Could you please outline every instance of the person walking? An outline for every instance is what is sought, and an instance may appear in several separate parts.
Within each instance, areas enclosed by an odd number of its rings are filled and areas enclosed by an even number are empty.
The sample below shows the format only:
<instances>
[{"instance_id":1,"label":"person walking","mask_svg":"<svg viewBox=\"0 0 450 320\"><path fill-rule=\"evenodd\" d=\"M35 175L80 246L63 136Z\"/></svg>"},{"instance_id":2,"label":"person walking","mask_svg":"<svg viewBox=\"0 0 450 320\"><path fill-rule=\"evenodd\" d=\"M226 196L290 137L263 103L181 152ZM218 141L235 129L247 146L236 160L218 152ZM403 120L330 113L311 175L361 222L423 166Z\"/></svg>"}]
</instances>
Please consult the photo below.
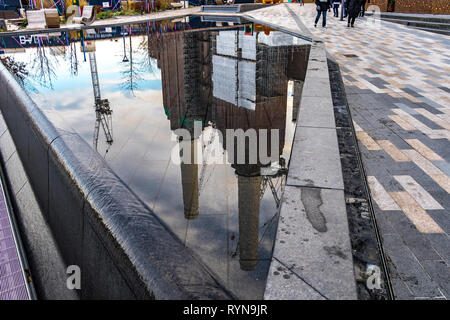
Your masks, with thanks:
<instances>
[{"instance_id":1,"label":"person walking","mask_svg":"<svg viewBox=\"0 0 450 320\"><path fill-rule=\"evenodd\" d=\"M298 1L300 5L300 6L304 6L304 0L298 0Z\"/></svg>"},{"instance_id":2,"label":"person walking","mask_svg":"<svg viewBox=\"0 0 450 320\"><path fill-rule=\"evenodd\" d=\"M361 7L361 17L364 17L365 13L365 9L366 3L370 3L370 0L362 0Z\"/></svg>"},{"instance_id":3,"label":"person walking","mask_svg":"<svg viewBox=\"0 0 450 320\"><path fill-rule=\"evenodd\" d=\"M333 0L333 7L334 17L339 17L339 9L341 2L341 0Z\"/></svg>"},{"instance_id":4,"label":"person walking","mask_svg":"<svg viewBox=\"0 0 450 320\"><path fill-rule=\"evenodd\" d=\"M316 0L315 2L316 6L317 14L314 25L316 27L321 15L323 16L322 19L322 27L326 28L326 19L327 11L331 6L331 0Z\"/></svg>"},{"instance_id":5,"label":"person walking","mask_svg":"<svg viewBox=\"0 0 450 320\"><path fill-rule=\"evenodd\" d=\"M347 0L347 7L348 19L348 23L347 27L354 27L354 25L355 21L359 14L361 9L361 0Z\"/></svg>"}]
</instances>

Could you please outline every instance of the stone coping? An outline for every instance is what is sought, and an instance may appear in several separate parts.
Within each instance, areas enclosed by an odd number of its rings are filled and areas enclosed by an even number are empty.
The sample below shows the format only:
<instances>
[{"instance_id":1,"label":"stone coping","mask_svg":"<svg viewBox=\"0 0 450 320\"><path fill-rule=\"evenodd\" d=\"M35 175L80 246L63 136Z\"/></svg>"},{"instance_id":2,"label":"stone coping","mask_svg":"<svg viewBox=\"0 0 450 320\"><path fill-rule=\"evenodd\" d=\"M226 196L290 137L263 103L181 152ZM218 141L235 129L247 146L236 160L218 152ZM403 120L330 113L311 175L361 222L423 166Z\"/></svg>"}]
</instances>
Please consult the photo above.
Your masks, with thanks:
<instances>
[{"instance_id":1,"label":"stone coping","mask_svg":"<svg viewBox=\"0 0 450 320\"><path fill-rule=\"evenodd\" d=\"M329 299L338 300L357 299L357 293L344 193L344 188L333 107L325 46L321 39L313 37L302 95L286 185L284 191L272 261L268 275L264 299L318 300Z\"/></svg>"}]
</instances>

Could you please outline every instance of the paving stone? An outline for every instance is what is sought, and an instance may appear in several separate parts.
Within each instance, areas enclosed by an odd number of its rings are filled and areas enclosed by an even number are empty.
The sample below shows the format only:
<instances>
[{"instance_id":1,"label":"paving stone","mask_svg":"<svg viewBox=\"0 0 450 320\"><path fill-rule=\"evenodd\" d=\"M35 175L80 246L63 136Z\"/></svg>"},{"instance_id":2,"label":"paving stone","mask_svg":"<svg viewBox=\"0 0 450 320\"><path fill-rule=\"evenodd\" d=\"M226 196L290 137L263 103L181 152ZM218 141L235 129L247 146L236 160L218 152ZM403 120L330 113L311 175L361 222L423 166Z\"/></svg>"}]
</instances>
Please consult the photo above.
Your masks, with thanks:
<instances>
[{"instance_id":1,"label":"paving stone","mask_svg":"<svg viewBox=\"0 0 450 320\"><path fill-rule=\"evenodd\" d=\"M297 124L297 126L317 127L330 128L336 128L333 106L331 98L327 97L313 97L303 96L301 101L299 117Z\"/></svg>"},{"instance_id":2,"label":"paving stone","mask_svg":"<svg viewBox=\"0 0 450 320\"><path fill-rule=\"evenodd\" d=\"M444 294L446 298L450 298L450 268L445 261L423 261L422 264L435 283L436 283Z\"/></svg>"},{"instance_id":3,"label":"paving stone","mask_svg":"<svg viewBox=\"0 0 450 320\"><path fill-rule=\"evenodd\" d=\"M427 212L443 230L447 235L450 235L450 221L449 217L450 215L450 211L446 210L432 210L434 211L429 211Z\"/></svg>"},{"instance_id":4,"label":"paving stone","mask_svg":"<svg viewBox=\"0 0 450 320\"><path fill-rule=\"evenodd\" d=\"M421 234L405 215L402 211L385 211L384 213L391 225L402 239L404 243L414 254L417 259L421 261L424 260L436 260L441 259L437 253L430 244L423 234Z\"/></svg>"},{"instance_id":5,"label":"paving stone","mask_svg":"<svg viewBox=\"0 0 450 320\"><path fill-rule=\"evenodd\" d=\"M446 234L429 234L425 235L430 242L433 247L442 259L449 265L450 265L450 245L449 236Z\"/></svg>"},{"instance_id":6,"label":"paving stone","mask_svg":"<svg viewBox=\"0 0 450 320\"><path fill-rule=\"evenodd\" d=\"M408 249L399 236L395 235L383 235L383 244L385 251L392 262L396 267L400 277L412 292L415 297L426 297L430 298L434 297L438 297L442 295L437 286L430 278L409 249Z\"/></svg>"},{"instance_id":7,"label":"paving stone","mask_svg":"<svg viewBox=\"0 0 450 320\"><path fill-rule=\"evenodd\" d=\"M346 210L343 191L313 188L304 188L287 186L284 193L282 206L273 256L319 291L329 299L356 299L356 289Z\"/></svg>"},{"instance_id":8,"label":"paving stone","mask_svg":"<svg viewBox=\"0 0 450 320\"><path fill-rule=\"evenodd\" d=\"M336 130L325 128L298 127L295 137L291 158L296 160L290 162L287 184L290 185L326 188L343 189L343 185L342 172L337 141Z\"/></svg>"},{"instance_id":9,"label":"paving stone","mask_svg":"<svg viewBox=\"0 0 450 320\"><path fill-rule=\"evenodd\" d=\"M281 264L276 260L274 260L271 265L269 272L264 299L267 300L325 300L324 296L310 286L292 272L285 266Z\"/></svg>"}]
</instances>

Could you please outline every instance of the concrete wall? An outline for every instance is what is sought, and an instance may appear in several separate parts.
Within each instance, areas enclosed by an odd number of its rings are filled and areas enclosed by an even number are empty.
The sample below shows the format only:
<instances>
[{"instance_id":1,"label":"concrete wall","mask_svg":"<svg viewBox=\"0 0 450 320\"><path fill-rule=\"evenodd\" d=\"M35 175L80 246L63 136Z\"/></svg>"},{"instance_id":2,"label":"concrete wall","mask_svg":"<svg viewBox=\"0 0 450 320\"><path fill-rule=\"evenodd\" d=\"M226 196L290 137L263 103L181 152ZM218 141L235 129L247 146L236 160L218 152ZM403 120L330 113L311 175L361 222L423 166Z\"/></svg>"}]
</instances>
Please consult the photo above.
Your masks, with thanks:
<instances>
[{"instance_id":1,"label":"concrete wall","mask_svg":"<svg viewBox=\"0 0 450 320\"><path fill-rule=\"evenodd\" d=\"M0 108L9 132L16 147L16 155L22 164L45 220L66 265L78 265L81 269L81 289L78 296L83 299L144 299L148 298L165 299L228 299L233 297L214 278L212 274L160 221L149 208L144 205L113 172L98 154L77 133L64 131L55 128L4 67L0 63ZM23 224L24 233L33 233L35 226L32 222Z\"/></svg>"}]
</instances>

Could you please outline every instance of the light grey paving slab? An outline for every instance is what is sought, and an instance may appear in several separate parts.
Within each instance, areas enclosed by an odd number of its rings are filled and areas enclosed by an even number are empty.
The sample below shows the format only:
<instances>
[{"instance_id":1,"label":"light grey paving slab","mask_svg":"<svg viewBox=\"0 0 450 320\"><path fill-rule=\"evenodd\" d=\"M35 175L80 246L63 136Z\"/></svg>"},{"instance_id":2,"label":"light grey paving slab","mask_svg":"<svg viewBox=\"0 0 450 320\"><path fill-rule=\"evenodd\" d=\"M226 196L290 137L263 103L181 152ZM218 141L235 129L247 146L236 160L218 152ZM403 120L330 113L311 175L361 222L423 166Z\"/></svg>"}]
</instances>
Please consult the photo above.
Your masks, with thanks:
<instances>
[{"instance_id":1,"label":"light grey paving slab","mask_svg":"<svg viewBox=\"0 0 450 320\"><path fill-rule=\"evenodd\" d=\"M326 300L322 295L312 288L297 276L277 261L273 259L269 272L264 299L265 300Z\"/></svg>"},{"instance_id":2,"label":"light grey paving slab","mask_svg":"<svg viewBox=\"0 0 450 320\"><path fill-rule=\"evenodd\" d=\"M306 188L287 186L284 193L273 257L289 268L324 296L330 299L356 299L357 295L346 210L343 191L312 188ZM274 276L269 273L269 278Z\"/></svg>"},{"instance_id":3,"label":"light grey paving slab","mask_svg":"<svg viewBox=\"0 0 450 320\"><path fill-rule=\"evenodd\" d=\"M304 127L297 127L291 157L287 182L288 185L340 189L344 188L337 138L335 129Z\"/></svg>"},{"instance_id":4,"label":"light grey paving slab","mask_svg":"<svg viewBox=\"0 0 450 320\"><path fill-rule=\"evenodd\" d=\"M296 126L316 127L329 128L336 128L333 106L332 101L330 97L313 97L303 96L301 100L299 118Z\"/></svg>"},{"instance_id":5,"label":"light grey paving slab","mask_svg":"<svg viewBox=\"0 0 450 320\"><path fill-rule=\"evenodd\" d=\"M302 96L315 97L331 97L330 82L328 77L324 77L316 76L312 75L311 72L307 72L305 80L304 88L303 89Z\"/></svg>"}]
</instances>

